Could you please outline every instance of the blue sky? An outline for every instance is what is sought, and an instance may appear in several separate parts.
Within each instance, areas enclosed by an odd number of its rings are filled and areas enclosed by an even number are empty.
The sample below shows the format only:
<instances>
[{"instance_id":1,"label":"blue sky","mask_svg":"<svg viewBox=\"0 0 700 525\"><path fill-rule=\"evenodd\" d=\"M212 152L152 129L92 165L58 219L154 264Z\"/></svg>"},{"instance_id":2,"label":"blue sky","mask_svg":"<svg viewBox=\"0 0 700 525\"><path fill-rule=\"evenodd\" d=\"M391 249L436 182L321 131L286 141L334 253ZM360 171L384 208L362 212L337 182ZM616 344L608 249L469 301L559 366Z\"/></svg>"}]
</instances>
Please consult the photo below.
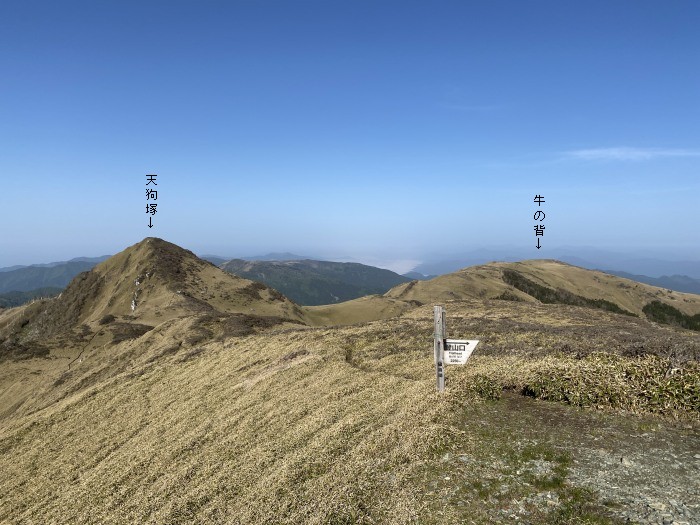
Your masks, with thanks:
<instances>
[{"instance_id":1,"label":"blue sky","mask_svg":"<svg viewBox=\"0 0 700 525\"><path fill-rule=\"evenodd\" d=\"M531 249L533 257L544 257L561 245L650 252L700 260L700 3L693 1L434 1L301 1L37 2L32 0L0 3L0 211L0 267L114 253L152 234L197 252L239 256L278 251L355 259L387 265L495 246ZM145 174L159 174L159 210L150 229L145 211ZM534 195L545 196L543 250L534 249Z\"/></svg>"}]
</instances>

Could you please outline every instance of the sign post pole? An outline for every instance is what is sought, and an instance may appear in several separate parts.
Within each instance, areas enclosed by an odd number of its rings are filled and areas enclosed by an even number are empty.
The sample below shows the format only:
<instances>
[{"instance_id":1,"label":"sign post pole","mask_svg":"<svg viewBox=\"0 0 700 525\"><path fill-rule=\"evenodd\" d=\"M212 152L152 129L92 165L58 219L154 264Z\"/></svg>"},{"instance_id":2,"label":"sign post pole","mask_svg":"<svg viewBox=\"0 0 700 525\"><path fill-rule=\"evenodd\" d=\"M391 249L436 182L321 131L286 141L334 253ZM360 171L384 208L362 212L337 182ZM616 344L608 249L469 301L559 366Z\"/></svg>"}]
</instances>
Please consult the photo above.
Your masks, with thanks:
<instances>
[{"instance_id":1,"label":"sign post pole","mask_svg":"<svg viewBox=\"0 0 700 525\"><path fill-rule=\"evenodd\" d=\"M445 369L446 365L464 365L472 354L480 340L452 339L446 339L446 312L442 305L434 305L434 354L436 370L436 384L438 392L444 392L445 388Z\"/></svg>"},{"instance_id":2,"label":"sign post pole","mask_svg":"<svg viewBox=\"0 0 700 525\"><path fill-rule=\"evenodd\" d=\"M435 305L434 308L434 348L436 371L436 384L438 392L443 392L445 388L445 376L444 372L445 368L444 355L444 346L446 337L445 312L442 306Z\"/></svg>"}]
</instances>

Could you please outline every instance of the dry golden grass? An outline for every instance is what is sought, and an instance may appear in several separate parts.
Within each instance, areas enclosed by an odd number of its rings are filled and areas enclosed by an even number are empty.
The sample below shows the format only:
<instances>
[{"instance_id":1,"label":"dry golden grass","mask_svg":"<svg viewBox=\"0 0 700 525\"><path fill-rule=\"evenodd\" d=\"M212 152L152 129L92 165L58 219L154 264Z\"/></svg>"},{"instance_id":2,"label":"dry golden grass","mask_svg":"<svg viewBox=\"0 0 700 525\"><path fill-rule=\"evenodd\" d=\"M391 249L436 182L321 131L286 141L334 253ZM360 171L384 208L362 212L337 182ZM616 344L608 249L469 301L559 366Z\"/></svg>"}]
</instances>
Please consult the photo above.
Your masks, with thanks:
<instances>
[{"instance_id":1,"label":"dry golden grass","mask_svg":"<svg viewBox=\"0 0 700 525\"><path fill-rule=\"evenodd\" d=\"M299 307L275 291L261 284L231 275L200 259L190 252L160 239L147 238L99 264L92 271L78 275L57 298L41 301L3 313L0 317L0 331L15 336L18 343L49 342L51 348L84 347L82 339L110 329L113 321L152 327L174 318L206 313L239 313L261 316L274 316L288 321L305 322L304 314ZM106 341L98 340L92 346L102 345Z\"/></svg>"},{"instance_id":2,"label":"dry golden grass","mask_svg":"<svg viewBox=\"0 0 700 525\"><path fill-rule=\"evenodd\" d=\"M477 453L477 434L459 425L454 415L464 408L500 396L503 388L573 405L696 421L700 420L700 334L598 310L562 305L543 305L502 281L502 268L514 268L534 282L597 299L599 294L631 311L662 291L549 261L485 265L428 281L401 285L384 296L371 296L327 307L300 308L267 287L227 274L163 240L146 239L76 280L60 298L0 313L0 331L18 345L38 341L50 350L49 358L0 362L0 523L208 523L246 524L461 523L466 515L456 507L435 513L435 493L426 484L445 449L458 444ZM478 339L482 342L466 367L447 367L448 391L436 394L432 350L432 302L447 301L448 335ZM666 298L687 313L697 313L698 297L674 293ZM523 302L488 300L507 291Z\"/></svg>"},{"instance_id":3,"label":"dry golden grass","mask_svg":"<svg viewBox=\"0 0 700 525\"><path fill-rule=\"evenodd\" d=\"M500 394L501 387L532 388L532 394L552 398L568 389L592 392L600 385L610 385L606 392L630 394L635 403L620 404L600 395L593 400L570 397L568 402L648 412L660 408L677 417L698 418L697 405L691 405L645 403L648 390L664 384L664 367L676 347L684 346L689 354L676 358L674 378L684 378L681 385L698 385L697 357L700 335L685 331L659 328L641 320L583 308L517 303L467 301L447 304L449 335L481 338L481 345L466 367L447 368L448 390L444 396L435 392L432 350L432 306L424 306L396 318L347 327L273 329L260 334L176 344L203 325L197 318L173 319L140 337L90 355L29 409L0 423L0 523L285 523L334 524L357 523L441 523L445 521L429 511L433 498L422 480L447 444L476 438L448 422L447 416L462 407ZM596 333L610 344L605 357L588 348ZM653 355L633 356L640 340ZM449 508L450 523L460 523L460 512ZM629 335L620 334L620 327L630 327Z\"/></svg>"},{"instance_id":4,"label":"dry golden grass","mask_svg":"<svg viewBox=\"0 0 700 525\"><path fill-rule=\"evenodd\" d=\"M529 260L515 263L494 263L466 268L428 281L419 281L398 286L384 294L388 297L405 300L415 300L425 303L464 299L494 299L506 292L523 301L536 302L533 298L502 281L502 272L506 269L515 271L538 284L553 289L562 289L589 299L600 299L609 301L630 312L643 316L642 307L655 299L669 304L688 315L700 314L700 295L671 291L636 282L597 271L588 270L554 260Z\"/></svg>"},{"instance_id":5,"label":"dry golden grass","mask_svg":"<svg viewBox=\"0 0 700 525\"><path fill-rule=\"evenodd\" d=\"M274 315L302 321L303 315L296 309L294 304L267 287L226 273L209 263L198 258L190 252L159 239L148 238L96 266L94 270L100 283L104 283L92 301L86 303L81 315L80 321L88 324L96 322L105 315L127 316L132 321L150 325L154 325L169 319L198 312L217 311L225 313L242 313L260 315ZM132 312L131 305L136 293L136 307Z\"/></svg>"},{"instance_id":6,"label":"dry golden grass","mask_svg":"<svg viewBox=\"0 0 700 525\"><path fill-rule=\"evenodd\" d=\"M331 305L303 307L308 321L313 326L336 326L349 325L389 318L397 316L416 307L416 303L376 295L372 295Z\"/></svg>"},{"instance_id":7,"label":"dry golden grass","mask_svg":"<svg viewBox=\"0 0 700 525\"><path fill-rule=\"evenodd\" d=\"M495 298L508 290L524 301L536 302L533 298L515 289L504 282L501 277L500 263L492 263L487 265L475 266L463 269L456 272L440 276L427 281L415 281L397 286L385 294L386 297L405 300L413 300L425 303L436 303L455 300L472 299L482 299Z\"/></svg>"},{"instance_id":8,"label":"dry golden grass","mask_svg":"<svg viewBox=\"0 0 700 525\"><path fill-rule=\"evenodd\" d=\"M59 297L0 312L0 362L19 358L48 357L48 361L31 359L24 364L8 362L0 372L0 418L20 409L27 410L35 409L42 396L36 395L57 381L62 381L65 370L91 369L93 377L85 382L91 384L104 374L96 374L94 370L111 369L111 357L122 352L114 346L124 341L136 338L157 326L162 331L169 321L190 317L222 318L220 323L212 322L180 330L182 342L242 331L236 326L257 319L259 325L307 323L306 315L298 306L266 286L228 274L184 249L160 239L148 238L99 264L91 271L77 276ZM86 360L93 360L92 366L80 365Z\"/></svg>"},{"instance_id":9,"label":"dry golden grass","mask_svg":"<svg viewBox=\"0 0 700 525\"><path fill-rule=\"evenodd\" d=\"M331 330L289 332L205 345L201 354L188 360L153 363L85 389L59 409L17 421L16 426L1 433L2 468L0 491L13 496L0 507L0 520L11 522L166 523L309 523L418 522L417 487L405 484L416 465L441 436L434 421L442 406L428 381L417 381L360 370L345 361L342 332ZM432 367L429 359L422 363L428 378Z\"/></svg>"}]
</instances>

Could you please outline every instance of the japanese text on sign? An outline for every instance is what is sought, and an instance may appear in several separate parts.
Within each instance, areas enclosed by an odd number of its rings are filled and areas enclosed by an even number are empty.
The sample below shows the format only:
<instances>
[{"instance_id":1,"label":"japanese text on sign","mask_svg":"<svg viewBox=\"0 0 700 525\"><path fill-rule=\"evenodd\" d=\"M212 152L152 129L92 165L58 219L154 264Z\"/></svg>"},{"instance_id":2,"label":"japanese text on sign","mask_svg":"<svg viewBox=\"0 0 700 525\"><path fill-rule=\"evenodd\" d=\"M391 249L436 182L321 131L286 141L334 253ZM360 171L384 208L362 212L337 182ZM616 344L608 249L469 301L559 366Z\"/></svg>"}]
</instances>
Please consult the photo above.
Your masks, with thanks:
<instances>
[{"instance_id":1,"label":"japanese text on sign","mask_svg":"<svg viewBox=\"0 0 700 525\"><path fill-rule=\"evenodd\" d=\"M146 212L149 216L149 222L148 227L151 229L154 225L152 220L157 211L157 207L158 193L157 189L153 187L158 185L156 181L157 175L155 174L146 174Z\"/></svg>"}]
</instances>

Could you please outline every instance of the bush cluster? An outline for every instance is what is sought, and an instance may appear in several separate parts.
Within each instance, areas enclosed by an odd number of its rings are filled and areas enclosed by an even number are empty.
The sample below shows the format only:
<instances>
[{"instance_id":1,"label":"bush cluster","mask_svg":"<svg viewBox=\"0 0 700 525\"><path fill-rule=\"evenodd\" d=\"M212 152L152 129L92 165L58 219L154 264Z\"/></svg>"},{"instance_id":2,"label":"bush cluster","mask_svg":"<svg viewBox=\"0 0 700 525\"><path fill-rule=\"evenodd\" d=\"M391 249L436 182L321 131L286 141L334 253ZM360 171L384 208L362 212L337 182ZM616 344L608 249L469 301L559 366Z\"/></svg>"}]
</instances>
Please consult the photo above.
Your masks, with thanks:
<instances>
[{"instance_id":1,"label":"bush cluster","mask_svg":"<svg viewBox=\"0 0 700 525\"><path fill-rule=\"evenodd\" d=\"M685 314L674 307L665 303L655 300L644 306L642 310L648 319L661 323L679 326L691 330L700 331L700 313L693 316Z\"/></svg>"},{"instance_id":2,"label":"bush cluster","mask_svg":"<svg viewBox=\"0 0 700 525\"><path fill-rule=\"evenodd\" d=\"M580 360L564 359L549 363L535 372L521 391L526 395L547 400L559 401L582 407L612 407L638 412L670 413L677 411L700 413L700 365L690 362L683 368L672 368L670 361L651 355L635 360L605 353L594 353Z\"/></svg>"},{"instance_id":3,"label":"bush cluster","mask_svg":"<svg viewBox=\"0 0 700 525\"><path fill-rule=\"evenodd\" d=\"M550 304L563 304L600 309L620 314L635 316L633 313L623 309L616 304L603 299L591 299L583 297L562 289L552 289L538 284L528 279L521 274L512 270L506 269L503 272L503 281L523 292L539 300L540 302Z\"/></svg>"}]
</instances>

